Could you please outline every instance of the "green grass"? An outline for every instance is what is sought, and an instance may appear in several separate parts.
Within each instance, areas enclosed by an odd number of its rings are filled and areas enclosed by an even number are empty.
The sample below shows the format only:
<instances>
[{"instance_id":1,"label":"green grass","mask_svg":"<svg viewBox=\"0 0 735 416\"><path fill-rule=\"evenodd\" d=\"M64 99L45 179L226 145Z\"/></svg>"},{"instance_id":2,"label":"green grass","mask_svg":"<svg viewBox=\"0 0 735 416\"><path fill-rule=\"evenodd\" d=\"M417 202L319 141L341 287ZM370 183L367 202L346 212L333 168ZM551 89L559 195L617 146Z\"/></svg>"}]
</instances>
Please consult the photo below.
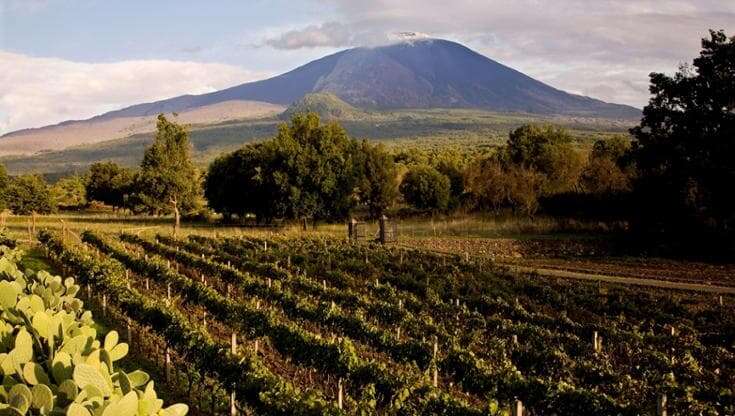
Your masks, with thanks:
<instances>
[{"instance_id":1,"label":"green grass","mask_svg":"<svg viewBox=\"0 0 735 416\"><path fill-rule=\"evenodd\" d=\"M512 238L516 239L537 238L591 238L608 233L608 229L595 222L588 222L541 217L529 218L525 217L464 214L457 214L449 216L437 216L433 218L413 218L396 220L400 238L408 239L444 237L479 238ZM130 216L107 213L72 213L40 216L36 216L36 230L46 229L61 230L62 225L69 231L67 238L76 239L83 230L110 232L129 232L149 236L159 233L170 234L173 229L173 219L169 217ZM269 227L257 228L201 222L183 222L180 235L197 234L211 236L228 236L248 234L260 234L303 235L301 225L297 223L287 223L277 227ZM26 247L33 243L29 238L28 227L32 220L30 216L8 216L5 223L5 232ZM307 234L346 238L346 223L318 223L315 229L310 225ZM365 225L370 235L377 233L378 227L377 221L367 221ZM36 261L31 250L28 261Z\"/></svg>"}]
</instances>

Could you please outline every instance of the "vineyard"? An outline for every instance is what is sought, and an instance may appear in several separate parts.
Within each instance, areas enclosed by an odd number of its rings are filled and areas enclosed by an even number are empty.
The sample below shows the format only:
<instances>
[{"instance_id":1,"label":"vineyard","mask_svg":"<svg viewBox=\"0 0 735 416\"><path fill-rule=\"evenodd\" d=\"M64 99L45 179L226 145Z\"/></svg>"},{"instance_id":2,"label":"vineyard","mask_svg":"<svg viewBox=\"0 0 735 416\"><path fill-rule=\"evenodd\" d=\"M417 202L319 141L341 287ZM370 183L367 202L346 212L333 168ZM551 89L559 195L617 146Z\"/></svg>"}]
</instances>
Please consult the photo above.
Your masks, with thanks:
<instances>
[{"instance_id":1,"label":"vineyard","mask_svg":"<svg viewBox=\"0 0 735 416\"><path fill-rule=\"evenodd\" d=\"M583 283L514 274L495 264L463 256L438 255L427 251L346 242L328 238L241 237L215 238L191 235L185 239L85 232L79 241L60 233L42 231L38 237L50 260L81 284L86 297L125 333L130 344L148 344L150 357L163 355L162 365L167 388L192 408L189 414L218 414L297 415L384 414L501 415L522 410L525 415L582 415L696 414L717 415L735 414L735 310L732 299L703 294Z\"/></svg>"}]
</instances>

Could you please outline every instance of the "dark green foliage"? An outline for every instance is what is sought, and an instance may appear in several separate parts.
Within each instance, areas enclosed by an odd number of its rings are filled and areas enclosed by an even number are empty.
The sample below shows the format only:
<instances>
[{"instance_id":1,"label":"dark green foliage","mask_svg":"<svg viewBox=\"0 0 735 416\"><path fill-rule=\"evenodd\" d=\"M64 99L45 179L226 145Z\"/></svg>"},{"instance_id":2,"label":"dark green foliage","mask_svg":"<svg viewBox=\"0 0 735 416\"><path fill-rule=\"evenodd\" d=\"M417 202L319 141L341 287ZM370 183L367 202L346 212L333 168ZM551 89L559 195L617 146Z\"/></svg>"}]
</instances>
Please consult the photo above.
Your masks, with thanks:
<instances>
[{"instance_id":1,"label":"dark green foliage","mask_svg":"<svg viewBox=\"0 0 735 416\"><path fill-rule=\"evenodd\" d=\"M55 206L49 188L43 178L38 175L24 175L11 179L7 192L7 201L8 207L15 215L26 215L34 213L41 214L47 214L55 211Z\"/></svg>"},{"instance_id":2,"label":"dark green foliage","mask_svg":"<svg viewBox=\"0 0 735 416\"><path fill-rule=\"evenodd\" d=\"M582 172L580 179L580 186L584 192L601 195L606 194L614 194L629 191L631 181L635 170L632 165L630 153L631 145L627 137L615 136L606 140L599 140L594 143L588 162Z\"/></svg>"},{"instance_id":3,"label":"dark green foliage","mask_svg":"<svg viewBox=\"0 0 735 416\"><path fill-rule=\"evenodd\" d=\"M728 38L724 32L710 31L710 37L702 40L702 50L691 66L684 66L672 77L659 73L652 73L650 89L652 97L644 110L640 126L631 130L637 140L635 155L640 177L636 185L644 212L640 222L650 231L662 231L667 234L679 234L684 240L697 244L706 240L713 244L725 237L731 245L735 234L735 199L732 194L735 179L735 37Z\"/></svg>"},{"instance_id":4,"label":"dark green foliage","mask_svg":"<svg viewBox=\"0 0 735 416\"><path fill-rule=\"evenodd\" d=\"M248 145L237 151L219 158L211 164L205 179L205 194L211 207L227 216L253 214L261 221L267 222L275 218L295 218L306 217L335 220L344 218L361 201L373 212L379 212L392 202L395 186L390 180L393 174L391 157L381 148L375 148L367 143L361 143L349 138L344 130L336 123L322 124L316 114L294 116L290 124L282 124L275 139L262 143Z\"/></svg>"},{"instance_id":5,"label":"dark green foliage","mask_svg":"<svg viewBox=\"0 0 735 416\"><path fill-rule=\"evenodd\" d=\"M7 206L7 196L8 188L10 183L10 179L8 176L4 165L0 164L0 211L4 210Z\"/></svg>"},{"instance_id":6,"label":"dark green foliage","mask_svg":"<svg viewBox=\"0 0 735 416\"><path fill-rule=\"evenodd\" d=\"M450 182L449 178L430 166L423 165L411 168L406 174L400 186L400 190L406 202L416 208L423 210L445 210L448 206L450 194Z\"/></svg>"},{"instance_id":7,"label":"dark green foliage","mask_svg":"<svg viewBox=\"0 0 735 416\"><path fill-rule=\"evenodd\" d=\"M113 162L99 162L92 165L87 176L86 187L86 195L88 200L98 201L112 206L115 208L120 208L126 205L126 196L133 193L133 185L134 175L130 169L124 168Z\"/></svg>"},{"instance_id":8,"label":"dark green foliage","mask_svg":"<svg viewBox=\"0 0 735 416\"><path fill-rule=\"evenodd\" d=\"M185 127L169 121L162 115L158 115L156 136L153 144L147 148L141 165L141 169L136 181L136 186L141 200L144 205L157 212L173 212L175 217L175 230L179 228L181 210L191 210L196 207L200 191L200 182L198 173L191 159L191 146L189 140L189 134Z\"/></svg>"},{"instance_id":9,"label":"dark green foliage","mask_svg":"<svg viewBox=\"0 0 735 416\"><path fill-rule=\"evenodd\" d=\"M357 167L358 185L360 202L366 206L372 218L376 218L383 214L384 210L390 207L397 197L398 192L397 175L393 158L382 145L371 145L366 141L362 141L357 153L358 163Z\"/></svg>"},{"instance_id":10,"label":"dark green foliage","mask_svg":"<svg viewBox=\"0 0 735 416\"><path fill-rule=\"evenodd\" d=\"M60 207L78 208L86 205L87 201L86 196L85 180L82 176L74 175L58 180L51 188L51 192L54 204Z\"/></svg>"},{"instance_id":11,"label":"dark green foliage","mask_svg":"<svg viewBox=\"0 0 735 416\"><path fill-rule=\"evenodd\" d=\"M572 137L566 129L557 126L529 124L522 126L511 132L504 153L508 163L521 167L534 170L544 175L545 179L542 189L543 194L551 194L570 190L576 185L583 163L581 157L575 150L572 143Z\"/></svg>"}]
</instances>

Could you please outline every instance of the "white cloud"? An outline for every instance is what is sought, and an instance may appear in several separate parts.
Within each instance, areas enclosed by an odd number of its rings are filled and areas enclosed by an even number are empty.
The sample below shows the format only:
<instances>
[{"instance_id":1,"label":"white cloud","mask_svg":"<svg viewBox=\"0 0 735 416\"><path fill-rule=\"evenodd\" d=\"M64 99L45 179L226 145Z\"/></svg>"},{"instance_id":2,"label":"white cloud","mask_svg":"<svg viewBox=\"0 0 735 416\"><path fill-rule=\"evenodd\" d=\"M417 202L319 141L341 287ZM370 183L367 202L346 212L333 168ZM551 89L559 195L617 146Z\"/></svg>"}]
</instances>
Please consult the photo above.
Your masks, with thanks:
<instances>
[{"instance_id":1,"label":"white cloud","mask_svg":"<svg viewBox=\"0 0 735 416\"><path fill-rule=\"evenodd\" d=\"M83 119L134 104L162 99L184 94L201 94L260 78L265 74L256 73L231 65L182 61L156 60L135 60L110 63L82 63L53 58L40 58L15 53L0 51L0 134L20 129L56 123L70 119Z\"/></svg>"}]
</instances>

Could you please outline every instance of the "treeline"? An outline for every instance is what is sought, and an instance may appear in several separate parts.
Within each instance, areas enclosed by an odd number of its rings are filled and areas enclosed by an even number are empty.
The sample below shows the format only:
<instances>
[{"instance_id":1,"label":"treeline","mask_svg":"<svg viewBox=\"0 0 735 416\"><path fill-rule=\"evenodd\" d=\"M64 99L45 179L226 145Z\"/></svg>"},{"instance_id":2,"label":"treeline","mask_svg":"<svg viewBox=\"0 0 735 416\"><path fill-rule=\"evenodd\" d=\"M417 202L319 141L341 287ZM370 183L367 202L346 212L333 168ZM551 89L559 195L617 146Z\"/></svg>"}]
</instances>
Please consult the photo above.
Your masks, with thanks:
<instances>
[{"instance_id":1,"label":"treeline","mask_svg":"<svg viewBox=\"0 0 735 416\"><path fill-rule=\"evenodd\" d=\"M8 209L15 214L23 215L52 213L61 208L82 208L94 201L109 205L116 209L124 209L134 213L163 214L174 213L178 227L181 212L192 213L203 208L204 202L201 193L201 176L192 161L189 134L185 127L166 119L163 115L159 115L154 142L146 150L140 167L135 170L121 167L112 162L94 163L86 174L63 178L50 187L41 175L23 175L10 178L0 164L0 209Z\"/></svg>"}]
</instances>

